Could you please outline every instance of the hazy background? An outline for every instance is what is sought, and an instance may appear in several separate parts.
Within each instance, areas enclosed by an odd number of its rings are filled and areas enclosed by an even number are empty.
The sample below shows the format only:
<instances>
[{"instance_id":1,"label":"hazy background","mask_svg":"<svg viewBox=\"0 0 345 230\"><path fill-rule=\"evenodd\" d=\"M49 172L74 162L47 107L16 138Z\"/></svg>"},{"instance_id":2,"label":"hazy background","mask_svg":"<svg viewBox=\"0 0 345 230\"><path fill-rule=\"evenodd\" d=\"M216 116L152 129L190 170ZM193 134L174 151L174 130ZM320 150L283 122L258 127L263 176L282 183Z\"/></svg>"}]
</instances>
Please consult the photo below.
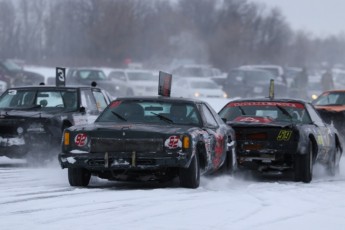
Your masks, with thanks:
<instances>
[{"instance_id":1,"label":"hazy background","mask_svg":"<svg viewBox=\"0 0 345 230\"><path fill-rule=\"evenodd\" d=\"M280 8L282 12L286 17L287 22L290 24L293 29L298 30L302 30L309 31L317 36L324 37L332 35L336 35L345 32L345 13L344 15L345 7L345 1L341 0L271 0L252 0L252 2L262 3L271 8L274 7Z\"/></svg>"},{"instance_id":2,"label":"hazy background","mask_svg":"<svg viewBox=\"0 0 345 230\"><path fill-rule=\"evenodd\" d=\"M323 18L333 18L336 14L325 5L340 1L332 0L319 6L324 12L319 12L316 1L273 1L281 3L274 4L268 0L247 1L243 0L176 0L172 1L156 0L63 0L56 1L39 0L0 0L0 59L11 58L20 59L29 64L52 66L79 66L83 65L119 67L129 60L142 63L149 68L167 68L177 63L192 60L197 63L207 63L226 71L234 67L245 64L277 64L285 66L311 66L317 68L323 63L343 65L345 58L345 36L341 33L336 30L322 33L328 27L335 27L336 24L329 21L319 22ZM321 27L312 28L307 22L314 22ZM306 13L302 16L298 13L301 8ZM296 15L289 13L292 6ZM340 5L334 8L342 9ZM273 6L284 7L280 9Z\"/></svg>"}]
</instances>

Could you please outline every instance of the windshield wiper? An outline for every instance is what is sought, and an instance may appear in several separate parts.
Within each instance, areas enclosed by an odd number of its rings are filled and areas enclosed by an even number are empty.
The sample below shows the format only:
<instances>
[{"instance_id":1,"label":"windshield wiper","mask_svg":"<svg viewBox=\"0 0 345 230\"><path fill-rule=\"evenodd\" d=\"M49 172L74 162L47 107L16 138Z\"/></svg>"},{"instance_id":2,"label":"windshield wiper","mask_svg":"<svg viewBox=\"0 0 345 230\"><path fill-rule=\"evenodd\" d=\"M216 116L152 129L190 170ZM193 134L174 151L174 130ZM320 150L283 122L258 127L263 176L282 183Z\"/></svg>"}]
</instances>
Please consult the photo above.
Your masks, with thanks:
<instances>
[{"instance_id":1,"label":"windshield wiper","mask_svg":"<svg viewBox=\"0 0 345 230\"><path fill-rule=\"evenodd\" d=\"M240 110L242 115L246 115L246 114L241 106L238 106L239 110Z\"/></svg>"},{"instance_id":2,"label":"windshield wiper","mask_svg":"<svg viewBox=\"0 0 345 230\"><path fill-rule=\"evenodd\" d=\"M291 122L293 122L293 118L291 114L284 108L278 105L275 106L285 115L289 117Z\"/></svg>"},{"instance_id":3,"label":"windshield wiper","mask_svg":"<svg viewBox=\"0 0 345 230\"><path fill-rule=\"evenodd\" d=\"M117 113L113 111L111 111L112 113L113 114L121 120L123 121L127 121L124 117Z\"/></svg>"},{"instance_id":4,"label":"windshield wiper","mask_svg":"<svg viewBox=\"0 0 345 230\"><path fill-rule=\"evenodd\" d=\"M163 120L167 122L168 123L174 123L171 119L160 114L159 114L152 112L150 112L159 118L161 120Z\"/></svg>"}]
</instances>

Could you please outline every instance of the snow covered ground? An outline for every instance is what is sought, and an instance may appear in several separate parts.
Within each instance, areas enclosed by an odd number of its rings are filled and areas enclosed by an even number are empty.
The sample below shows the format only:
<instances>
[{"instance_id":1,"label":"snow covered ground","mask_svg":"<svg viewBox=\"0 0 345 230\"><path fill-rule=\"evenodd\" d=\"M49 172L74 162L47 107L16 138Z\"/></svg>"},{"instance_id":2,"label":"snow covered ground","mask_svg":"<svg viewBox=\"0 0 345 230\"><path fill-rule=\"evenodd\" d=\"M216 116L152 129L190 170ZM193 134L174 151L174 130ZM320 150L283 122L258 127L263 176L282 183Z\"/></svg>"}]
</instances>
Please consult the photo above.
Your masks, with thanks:
<instances>
[{"instance_id":1,"label":"snow covered ground","mask_svg":"<svg viewBox=\"0 0 345 230\"><path fill-rule=\"evenodd\" d=\"M282 178L260 180L249 178L226 176L210 177L201 179L201 186L196 190L191 189L179 188L178 181L166 184L146 183L125 183L102 180L93 177L89 188L74 188L69 186L67 176L67 170L62 170L56 161L47 166L35 168L27 166L25 160L15 160L0 156L0 230L6 230L47 229L51 230L86 229L166 229L170 230L181 229L187 230L192 229L261 229L265 230L276 229L344 229L345 223L345 201L344 197L345 187L345 160L341 161L341 174L335 177L326 176L321 167L315 167L313 181L309 184L293 182ZM225 104L225 100L213 100L207 100L217 111Z\"/></svg>"},{"instance_id":2,"label":"snow covered ground","mask_svg":"<svg viewBox=\"0 0 345 230\"><path fill-rule=\"evenodd\" d=\"M34 230L105 229L166 229L170 230L181 229L187 230L191 229L206 230L221 229L260 229L264 230L277 229L344 229L345 223L344 215L345 211L345 160L341 160L341 174L335 177L326 176L321 167L314 167L314 180L309 184L289 181L283 178L267 179L258 180L251 178L224 176L201 178L201 186L197 189L178 188L178 180L167 184L145 183L134 183L112 182L92 177L89 188L74 188L69 186L67 176L67 170L62 170L56 161L48 165L36 168L27 166L25 160L17 160L0 157L0 230L25 230L30 229ZM213 100L207 100L218 112L228 100Z\"/></svg>"},{"instance_id":3,"label":"snow covered ground","mask_svg":"<svg viewBox=\"0 0 345 230\"><path fill-rule=\"evenodd\" d=\"M177 182L161 185L153 183L129 183L111 182L93 177L89 188L73 188L69 186L67 178L67 170L60 169L56 161L48 166L38 168L26 167L25 161L13 160L0 156L0 230L41 229L57 230L80 229L186 229L261 229L265 230L274 229L344 229L345 221L344 215L345 207L344 193L345 189L345 166L342 161L342 174L333 178L324 176L316 167L314 180L309 184L284 180L271 179L265 180L243 179L239 177L223 176L201 179L201 186L197 189L191 189L179 188Z\"/></svg>"}]
</instances>

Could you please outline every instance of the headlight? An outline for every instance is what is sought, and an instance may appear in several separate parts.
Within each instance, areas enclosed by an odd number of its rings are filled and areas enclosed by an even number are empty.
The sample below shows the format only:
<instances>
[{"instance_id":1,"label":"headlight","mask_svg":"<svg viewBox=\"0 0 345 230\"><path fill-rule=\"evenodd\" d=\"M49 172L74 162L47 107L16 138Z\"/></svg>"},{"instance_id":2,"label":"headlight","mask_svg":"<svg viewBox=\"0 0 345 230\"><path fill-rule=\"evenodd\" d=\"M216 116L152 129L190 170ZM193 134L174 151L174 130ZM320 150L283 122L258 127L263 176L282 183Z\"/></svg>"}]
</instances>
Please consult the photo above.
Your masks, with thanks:
<instances>
[{"instance_id":1,"label":"headlight","mask_svg":"<svg viewBox=\"0 0 345 230\"><path fill-rule=\"evenodd\" d=\"M115 86L116 91L117 90L120 90L120 87L119 86Z\"/></svg>"},{"instance_id":2,"label":"headlight","mask_svg":"<svg viewBox=\"0 0 345 230\"><path fill-rule=\"evenodd\" d=\"M25 131L24 130L22 127L18 127L17 129L17 133L20 134L21 134Z\"/></svg>"},{"instance_id":3,"label":"headlight","mask_svg":"<svg viewBox=\"0 0 345 230\"><path fill-rule=\"evenodd\" d=\"M223 98L227 98L228 97L227 93L223 93Z\"/></svg>"},{"instance_id":4,"label":"headlight","mask_svg":"<svg viewBox=\"0 0 345 230\"><path fill-rule=\"evenodd\" d=\"M319 97L315 94L314 94L310 97L314 100L318 98Z\"/></svg>"},{"instance_id":5,"label":"headlight","mask_svg":"<svg viewBox=\"0 0 345 230\"><path fill-rule=\"evenodd\" d=\"M194 95L196 97L200 97L201 96L199 92L195 92Z\"/></svg>"}]
</instances>

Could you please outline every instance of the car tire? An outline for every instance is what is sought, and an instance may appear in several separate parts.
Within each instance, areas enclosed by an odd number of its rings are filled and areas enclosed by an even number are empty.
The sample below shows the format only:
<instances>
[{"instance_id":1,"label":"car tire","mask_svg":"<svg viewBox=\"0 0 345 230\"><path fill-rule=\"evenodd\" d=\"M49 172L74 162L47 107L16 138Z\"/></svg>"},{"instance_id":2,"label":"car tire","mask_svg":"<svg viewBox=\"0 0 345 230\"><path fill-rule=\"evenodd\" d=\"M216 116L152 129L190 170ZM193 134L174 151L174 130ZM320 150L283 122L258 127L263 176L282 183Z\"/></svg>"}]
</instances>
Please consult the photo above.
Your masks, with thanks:
<instances>
[{"instance_id":1,"label":"car tire","mask_svg":"<svg viewBox=\"0 0 345 230\"><path fill-rule=\"evenodd\" d=\"M196 154L193 158L188 168L180 168L179 175L180 185L181 187L190 188L198 188L200 183L200 168L199 164L198 155Z\"/></svg>"},{"instance_id":2,"label":"car tire","mask_svg":"<svg viewBox=\"0 0 345 230\"><path fill-rule=\"evenodd\" d=\"M295 180L297 181L301 181L305 183L310 183L312 179L313 163L313 150L312 143L310 140L307 153L302 155L301 154L297 155L296 154L295 165Z\"/></svg>"},{"instance_id":3,"label":"car tire","mask_svg":"<svg viewBox=\"0 0 345 230\"><path fill-rule=\"evenodd\" d=\"M91 173L87 170L82 168L68 168L68 176L69 184L72 186L79 186L86 187L89 183L91 177Z\"/></svg>"}]
</instances>

